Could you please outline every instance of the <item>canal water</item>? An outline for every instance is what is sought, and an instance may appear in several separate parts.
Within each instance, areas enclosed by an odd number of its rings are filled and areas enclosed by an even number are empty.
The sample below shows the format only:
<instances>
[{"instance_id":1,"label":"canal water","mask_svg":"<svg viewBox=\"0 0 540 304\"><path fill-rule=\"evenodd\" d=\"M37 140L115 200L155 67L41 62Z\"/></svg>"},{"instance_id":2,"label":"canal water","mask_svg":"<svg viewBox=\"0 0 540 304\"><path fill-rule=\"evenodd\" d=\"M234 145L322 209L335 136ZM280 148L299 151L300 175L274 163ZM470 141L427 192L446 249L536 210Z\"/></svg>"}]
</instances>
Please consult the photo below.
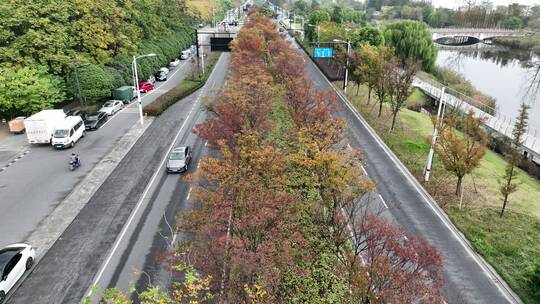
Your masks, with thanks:
<instances>
[{"instance_id":1,"label":"canal water","mask_svg":"<svg viewBox=\"0 0 540 304\"><path fill-rule=\"evenodd\" d=\"M481 47L477 48L465 47L461 49L457 46L450 49L439 49L436 65L447 67L462 74L467 79L481 92L497 99L497 112L513 118L517 116L518 110L523 100L531 106L529 113L529 123L532 133L535 134L533 128L538 130L538 136L540 136L540 58L530 52L515 51L499 47Z\"/></svg>"}]
</instances>

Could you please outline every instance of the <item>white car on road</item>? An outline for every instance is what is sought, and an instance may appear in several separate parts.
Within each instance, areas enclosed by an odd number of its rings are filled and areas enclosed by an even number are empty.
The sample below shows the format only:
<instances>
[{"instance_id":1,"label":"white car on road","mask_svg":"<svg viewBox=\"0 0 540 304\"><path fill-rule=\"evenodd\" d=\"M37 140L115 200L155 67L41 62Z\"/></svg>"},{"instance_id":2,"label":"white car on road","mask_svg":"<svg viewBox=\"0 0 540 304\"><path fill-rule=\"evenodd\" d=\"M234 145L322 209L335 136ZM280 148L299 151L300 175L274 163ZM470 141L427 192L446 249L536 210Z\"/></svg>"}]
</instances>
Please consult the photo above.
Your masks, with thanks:
<instances>
[{"instance_id":1,"label":"white car on road","mask_svg":"<svg viewBox=\"0 0 540 304\"><path fill-rule=\"evenodd\" d=\"M26 270L28 270L33 266L35 257L35 250L30 245L24 244L13 244L0 250L0 275L1 273L0 282L0 302L2 304L7 294L24 274Z\"/></svg>"},{"instance_id":2,"label":"white car on road","mask_svg":"<svg viewBox=\"0 0 540 304\"><path fill-rule=\"evenodd\" d=\"M175 67L179 65L180 64L180 60L177 58L174 59L174 60L169 63L170 68L171 67Z\"/></svg>"},{"instance_id":3,"label":"white car on road","mask_svg":"<svg viewBox=\"0 0 540 304\"><path fill-rule=\"evenodd\" d=\"M110 100L105 103L102 106L99 110L99 112L103 112L107 114L108 115L113 115L117 112L121 110L123 106L123 102L119 100Z\"/></svg>"}]
</instances>

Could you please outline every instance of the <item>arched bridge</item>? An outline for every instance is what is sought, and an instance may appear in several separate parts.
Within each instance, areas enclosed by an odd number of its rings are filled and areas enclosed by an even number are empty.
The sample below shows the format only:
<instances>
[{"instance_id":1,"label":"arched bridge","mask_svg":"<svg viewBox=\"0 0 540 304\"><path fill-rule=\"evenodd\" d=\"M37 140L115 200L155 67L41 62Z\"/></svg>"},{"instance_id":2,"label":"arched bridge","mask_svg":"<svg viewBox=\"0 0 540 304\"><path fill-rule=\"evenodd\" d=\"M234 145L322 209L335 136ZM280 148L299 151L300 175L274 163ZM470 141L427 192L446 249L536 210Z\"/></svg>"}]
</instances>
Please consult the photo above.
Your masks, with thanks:
<instances>
[{"instance_id":1,"label":"arched bridge","mask_svg":"<svg viewBox=\"0 0 540 304\"><path fill-rule=\"evenodd\" d=\"M470 45L497 37L518 37L532 34L527 31L503 29L491 28L484 29L478 28L431 28L432 37L433 41L443 45Z\"/></svg>"}]
</instances>

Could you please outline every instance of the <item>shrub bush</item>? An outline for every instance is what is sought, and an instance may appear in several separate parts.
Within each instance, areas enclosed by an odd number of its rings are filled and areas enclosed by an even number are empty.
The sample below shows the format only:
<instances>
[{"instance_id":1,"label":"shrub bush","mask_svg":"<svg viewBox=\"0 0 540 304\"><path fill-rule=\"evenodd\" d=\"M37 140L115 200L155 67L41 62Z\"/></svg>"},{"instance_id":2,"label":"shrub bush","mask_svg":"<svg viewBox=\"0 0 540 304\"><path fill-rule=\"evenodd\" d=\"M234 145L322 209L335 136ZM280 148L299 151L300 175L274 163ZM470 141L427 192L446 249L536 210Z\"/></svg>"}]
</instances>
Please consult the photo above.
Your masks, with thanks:
<instances>
[{"instance_id":1,"label":"shrub bush","mask_svg":"<svg viewBox=\"0 0 540 304\"><path fill-rule=\"evenodd\" d=\"M178 101L188 96L194 92L201 87L205 83L201 81L183 80L179 85L160 96L154 101L150 104L144 107L143 110L147 115L154 116L158 116L163 112L169 107Z\"/></svg>"},{"instance_id":2,"label":"shrub bush","mask_svg":"<svg viewBox=\"0 0 540 304\"><path fill-rule=\"evenodd\" d=\"M153 102L142 109L147 115L154 116L158 116L169 107L178 101L188 96L203 86L220 56L212 56L209 60L208 65L204 74L194 74L190 79L186 79L172 89L160 96Z\"/></svg>"}]
</instances>

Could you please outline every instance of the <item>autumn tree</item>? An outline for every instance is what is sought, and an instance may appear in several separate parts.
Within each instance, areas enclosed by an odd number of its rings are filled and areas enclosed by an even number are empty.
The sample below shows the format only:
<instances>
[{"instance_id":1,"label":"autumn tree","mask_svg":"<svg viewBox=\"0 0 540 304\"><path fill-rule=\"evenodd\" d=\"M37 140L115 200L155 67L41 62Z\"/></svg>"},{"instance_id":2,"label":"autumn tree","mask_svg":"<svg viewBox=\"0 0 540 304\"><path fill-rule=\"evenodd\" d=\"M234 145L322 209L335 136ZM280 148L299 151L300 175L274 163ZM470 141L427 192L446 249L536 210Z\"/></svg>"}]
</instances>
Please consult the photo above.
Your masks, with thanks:
<instances>
[{"instance_id":1,"label":"autumn tree","mask_svg":"<svg viewBox=\"0 0 540 304\"><path fill-rule=\"evenodd\" d=\"M388 80L393 72L392 69L391 59L393 58L393 50L389 48L383 46L375 49L374 57L370 58L371 60L370 65L375 71L369 72L370 76L370 81L372 81L375 92L377 96L379 105L378 112L378 117L381 117L383 104L387 101L388 96L390 93L390 84Z\"/></svg>"},{"instance_id":2,"label":"autumn tree","mask_svg":"<svg viewBox=\"0 0 540 304\"><path fill-rule=\"evenodd\" d=\"M360 46L360 48L354 51L356 53L355 57L357 62L351 72L352 76L353 74L356 79L363 81L367 85L368 89L368 95L367 104L369 104L371 100L371 95L376 83L376 79L377 75L380 71L377 64L376 49L370 45L365 44L365 45Z\"/></svg>"},{"instance_id":3,"label":"autumn tree","mask_svg":"<svg viewBox=\"0 0 540 304\"><path fill-rule=\"evenodd\" d=\"M385 66L390 70L389 78L387 78L389 90L389 102L392 114L392 121L390 130L393 131L395 127L397 115L406 103L407 100L411 93L411 86L419 66L417 63L410 59L403 62L394 59Z\"/></svg>"},{"instance_id":4,"label":"autumn tree","mask_svg":"<svg viewBox=\"0 0 540 304\"><path fill-rule=\"evenodd\" d=\"M361 244L360 249L352 255L348 255L349 260L358 259L362 262L353 264L356 268L352 268L351 279L353 293L351 295L355 303L442 303L444 299L442 292L443 283L442 272L442 258L435 248L427 242L413 236L407 236L403 229L385 222L380 218L366 212L355 228L359 237L356 241Z\"/></svg>"},{"instance_id":5,"label":"autumn tree","mask_svg":"<svg viewBox=\"0 0 540 304\"><path fill-rule=\"evenodd\" d=\"M518 173L516 168L520 165L523 160L523 156L521 152L521 148L524 141L528 123L528 111L531 107L522 102L514 127L510 144L510 150L507 156L507 161L508 161L503 179L501 181L500 191L503 197L503 205L500 214L502 218L507 205L509 195L517 190L517 185L514 181Z\"/></svg>"},{"instance_id":6,"label":"autumn tree","mask_svg":"<svg viewBox=\"0 0 540 304\"><path fill-rule=\"evenodd\" d=\"M436 150L446 170L457 176L456 195L460 195L462 190L462 181L464 176L469 173L478 166L486 151L486 145L488 141L487 135L482 126L483 120L479 118L474 117L474 112L469 111L464 118L461 127L462 135L457 130L456 117L452 116L448 117L442 125L436 144Z\"/></svg>"}]
</instances>

